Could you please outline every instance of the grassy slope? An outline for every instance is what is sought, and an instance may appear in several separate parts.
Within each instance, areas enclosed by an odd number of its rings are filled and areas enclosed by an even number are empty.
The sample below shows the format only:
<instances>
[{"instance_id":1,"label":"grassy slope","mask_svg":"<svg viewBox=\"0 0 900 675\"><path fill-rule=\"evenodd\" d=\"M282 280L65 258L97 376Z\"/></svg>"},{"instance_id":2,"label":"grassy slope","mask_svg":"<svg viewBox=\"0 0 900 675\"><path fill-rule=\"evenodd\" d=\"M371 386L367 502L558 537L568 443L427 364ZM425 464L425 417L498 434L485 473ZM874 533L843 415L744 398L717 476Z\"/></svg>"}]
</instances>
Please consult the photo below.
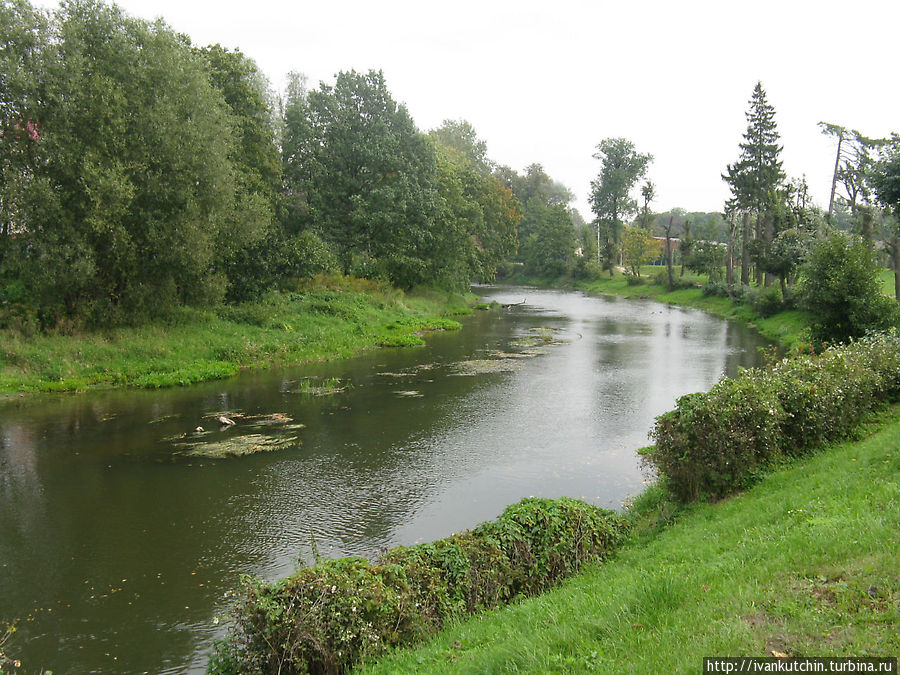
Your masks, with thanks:
<instances>
[{"instance_id":1,"label":"grassy slope","mask_svg":"<svg viewBox=\"0 0 900 675\"><path fill-rule=\"evenodd\" d=\"M864 441L844 444L770 475L749 492L715 505L696 504L670 517L671 525L659 531L637 531L613 561L583 573L552 592L453 626L419 649L399 652L364 671L372 673L429 672L585 672L622 673L702 672L702 656L722 655L769 656L772 650L798 656L900 655L900 505L900 409L897 405L884 416L885 426ZM652 490L639 501L645 515L654 510Z\"/></svg>"},{"instance_id":2,"label":"grassy slope","mask_svg":"<svg viewBox=\"0 0 900 675\"><path fill-rule=\"evenodd\" d=\"M321 280L301 292L272 294L259 303L210 310L182 309L168 322L71 336L49 335L27 336L11 331L0 332L0 393L77 390L114 386L165 387L230 376L245 367L264 367L273 363L290 364L341 357L381 345L405 346L422 342L413 332L426 328L453 328L455 323L435 317L470 312L463 296L424 291L407 295L392 289L367 282L334 278Z\"/></svg>"}]
</instances>

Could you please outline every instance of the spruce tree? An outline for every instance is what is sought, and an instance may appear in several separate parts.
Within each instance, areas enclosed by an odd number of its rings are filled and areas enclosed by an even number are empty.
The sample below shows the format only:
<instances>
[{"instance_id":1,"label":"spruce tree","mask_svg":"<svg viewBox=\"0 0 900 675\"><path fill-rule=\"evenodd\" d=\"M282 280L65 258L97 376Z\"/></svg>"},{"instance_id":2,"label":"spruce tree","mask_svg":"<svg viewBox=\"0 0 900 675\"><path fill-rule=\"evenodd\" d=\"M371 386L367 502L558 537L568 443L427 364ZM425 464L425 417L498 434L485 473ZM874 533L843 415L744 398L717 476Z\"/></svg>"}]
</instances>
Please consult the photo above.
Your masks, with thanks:
<instances>
[{"instance_id":1,"label":"spruce tree","mask_svg":"<svg viewBox=\"0 0 900 675\"><path fill-rule=\"evenodd\" d=\"M727 167L727 171L723 178L732 189L734 203L742 210L748 210L758 214L766 211L776 188L783 183L785 177L779 157L782 149L779 143L780 137L776 127L774 108L767 102L765 91L759 81L755 87L749 103L750 107L746 115L748 123L743 142L739 144L741 155L737 162Z\"/></svg>"},{"instance_id":2,"label":"spruce tree","mask_svg":"<svg viewBox=\"0 0 900 675\"><path fill-rule=\"evenodd\" d=\"M726 204L726 211L745 213L742 241L743 246L741 275L743 285L748 282L749 215L755 215L757 236L763 239L764 243L770 244L774 237L771 208L777 196L777 190L786 178L779 158L782 148L779 142L780 137L776 128L774 108L768 103L761 82L757 82L746 114L748 125L740 145L741 154L737 162L729 165L722 177L731 187L732 197Z\"/></svg>"}]
</instances>

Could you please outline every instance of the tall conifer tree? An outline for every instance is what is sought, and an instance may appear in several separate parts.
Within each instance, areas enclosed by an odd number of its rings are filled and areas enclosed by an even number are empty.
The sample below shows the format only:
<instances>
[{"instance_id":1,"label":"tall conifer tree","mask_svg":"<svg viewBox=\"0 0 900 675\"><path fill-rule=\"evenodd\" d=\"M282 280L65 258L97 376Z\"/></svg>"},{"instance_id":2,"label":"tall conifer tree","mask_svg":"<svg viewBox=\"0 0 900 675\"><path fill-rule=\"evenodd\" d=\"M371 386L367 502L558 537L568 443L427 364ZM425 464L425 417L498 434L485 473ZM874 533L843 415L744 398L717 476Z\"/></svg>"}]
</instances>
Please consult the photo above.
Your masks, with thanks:
<instances>
[{"instance_id":1,"label":"tall conifer tree","mask_svg":"<svg viewBox=\"0 0 900 675\"><path fill-rule=\"evenodd\" d=\"M770 244L774 236L770 212L776 196L776 191L786 178L779 156L783 147L779 143L780 137L776 126L774 109L767 101L761 82L756 83L746 114L748 125L740 144L741 154L737 162L729 165L722 177L731 188L732 198L726 203L726 210L733 212L741 211L745 214L742 238L742 284L748 283L749 215L755 215L757 235Z\"/></svg>"}]
</instances>

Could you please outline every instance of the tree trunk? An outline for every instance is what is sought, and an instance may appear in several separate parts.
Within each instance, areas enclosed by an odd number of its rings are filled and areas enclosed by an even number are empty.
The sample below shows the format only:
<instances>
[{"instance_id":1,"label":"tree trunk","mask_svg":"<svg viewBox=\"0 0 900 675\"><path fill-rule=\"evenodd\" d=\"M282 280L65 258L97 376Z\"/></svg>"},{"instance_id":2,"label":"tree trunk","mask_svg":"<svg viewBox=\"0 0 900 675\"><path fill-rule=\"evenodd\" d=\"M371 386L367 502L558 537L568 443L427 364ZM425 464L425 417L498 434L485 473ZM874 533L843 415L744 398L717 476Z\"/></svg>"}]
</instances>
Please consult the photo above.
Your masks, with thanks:
<instances>
[{"instance_id":1,"label":"tree trunk","mask_svg":"<svg viewBox=\"0 0 900 675\"><path fill-rule=\"evenodd\" d=\"M726 285L729 289L729 294L734 281L733 269L734 249L734 236L736 227L733 215L729 223L727 244L726 267Z\"/></svg>"},{"instance_id":2,"label":"tree trunk","mask_svg":"<svg viewBox=\"0 0 900 675\"><path fill-rule=\"evenodd\" d=\"M832 182L830 196L828 212L829 221L833 214L833 209L836 187L841 155L841 147L843 140L843 133L838 136L839 140L837 150L835 163Z\"/></svg>"},{"instance_id":3,"label":"tree trunk","mask_svg":"<svg viewBox=\"0 0 900 675\"><path fill-rule=\"evenodd\" d=\"M895 298L899 304L900 302L900 234L895 233L889 245L889 252L891 256L894 274L895 292Z\"/></svg>"},{"instance_id":4,"label":"tree trunk","mask_svg":"<svg viewBox=\"0 0 900 675\"><path fill-rule=\"evenodd\" d=\"M763 217L762 231L767 251L772 244L774 239L774 218L772 213L767 211ZM767 287L773 283L774 277L771 273L766 272L764 276L764 286Z\"/></svg>"},{"instance_id":5,"label":"tree trunk","mask_svg":"<svg viewBox=\"0 0 900 675\"><path fill-rule=\"evenodd\" d=\"M668 278L668 290L670 291L674 289L673 267L671 237L671 232L674 216L670 216L668 224L665 229L666 241L666 259Z\"/></svg>"},{"instance_id":6,"label":"tree trunk","mask_svg":"<svg viewBox=\"0 0 900 675\"><path fill-rule=\"evenodd\" d=\"M748 286L750 282L750 268L749 247L750 235L751 231L750 224L750 212L744 212L742 216L742 240L741 263L741 285Z\"/></svg>"},{"instance_id":7,"label":"tree trunk","mask_svg":"<svg viewBox=\"0 0 900 675\"><path fill-rule=\"evenodd\" d=\"M870 208L866 207L860 207L860 214L861 220L860 224L862 237L866 242L870 249L874 249L874 233L873 229L874 217Z\"/></svg>"}]
</instances>

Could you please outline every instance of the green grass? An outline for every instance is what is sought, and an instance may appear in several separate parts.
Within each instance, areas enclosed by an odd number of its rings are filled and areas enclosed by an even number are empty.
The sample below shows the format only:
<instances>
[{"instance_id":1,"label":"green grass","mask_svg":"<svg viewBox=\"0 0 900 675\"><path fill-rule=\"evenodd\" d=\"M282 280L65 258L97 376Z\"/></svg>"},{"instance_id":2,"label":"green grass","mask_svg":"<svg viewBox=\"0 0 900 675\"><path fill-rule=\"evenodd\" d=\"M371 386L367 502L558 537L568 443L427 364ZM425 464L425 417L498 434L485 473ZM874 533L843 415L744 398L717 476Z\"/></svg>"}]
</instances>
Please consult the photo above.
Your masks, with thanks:
<instances>
[{"instance_id":1,"label":"green grass","mask_svg":"<svg viewBox=\"0 0 900 675\"><path fill-rule=\"evenodd\" d=\"M272 293L259 302L208 310L182 308L163 323L73 335L26 335L9 329L0 333L0 394L48 391L65 391L124 386L150 388L181 386L201 381L229 377L241 369L293 364L344 357L379 346L411 346L424 344L418 333L459 328L459 324L446 316L470 313L471 298L439 291L423 290L407 294L373 282L332 277L315 280L294 292Z\"/></svg>"},{"instance_id":2,"label":"green grass","mask_svg":"<svg viewBox=\"0 0 900 675\"><path fill-rule=\"evenodd\" d=\"M837 446L771 474L749 492L716 504L695 504L677 509L661 499L658 487L641 495L634 510L639 522L629 542L610 563L592 568L545 595L454 625L418 649L399 651L361 671L368 673L540 673L561 672L638 673L701 672L704 655L770 656L773 650L795 656L884 656L900 654L900 567L897 560L900 536L900 406L886 413L882 428L864 440Z\"/></svg>"},{"instance_id":3,"label":"green grass","mask_svg":"<svg viewBox=\"0 0 900 675\"><path fill-rule=\"evenodd\" d=\"M895 277L893 271L889 269L880 269L878 273L878 278L881 285L881 293L890 297L895 297Z\"/></svg>"}]
</instances>

